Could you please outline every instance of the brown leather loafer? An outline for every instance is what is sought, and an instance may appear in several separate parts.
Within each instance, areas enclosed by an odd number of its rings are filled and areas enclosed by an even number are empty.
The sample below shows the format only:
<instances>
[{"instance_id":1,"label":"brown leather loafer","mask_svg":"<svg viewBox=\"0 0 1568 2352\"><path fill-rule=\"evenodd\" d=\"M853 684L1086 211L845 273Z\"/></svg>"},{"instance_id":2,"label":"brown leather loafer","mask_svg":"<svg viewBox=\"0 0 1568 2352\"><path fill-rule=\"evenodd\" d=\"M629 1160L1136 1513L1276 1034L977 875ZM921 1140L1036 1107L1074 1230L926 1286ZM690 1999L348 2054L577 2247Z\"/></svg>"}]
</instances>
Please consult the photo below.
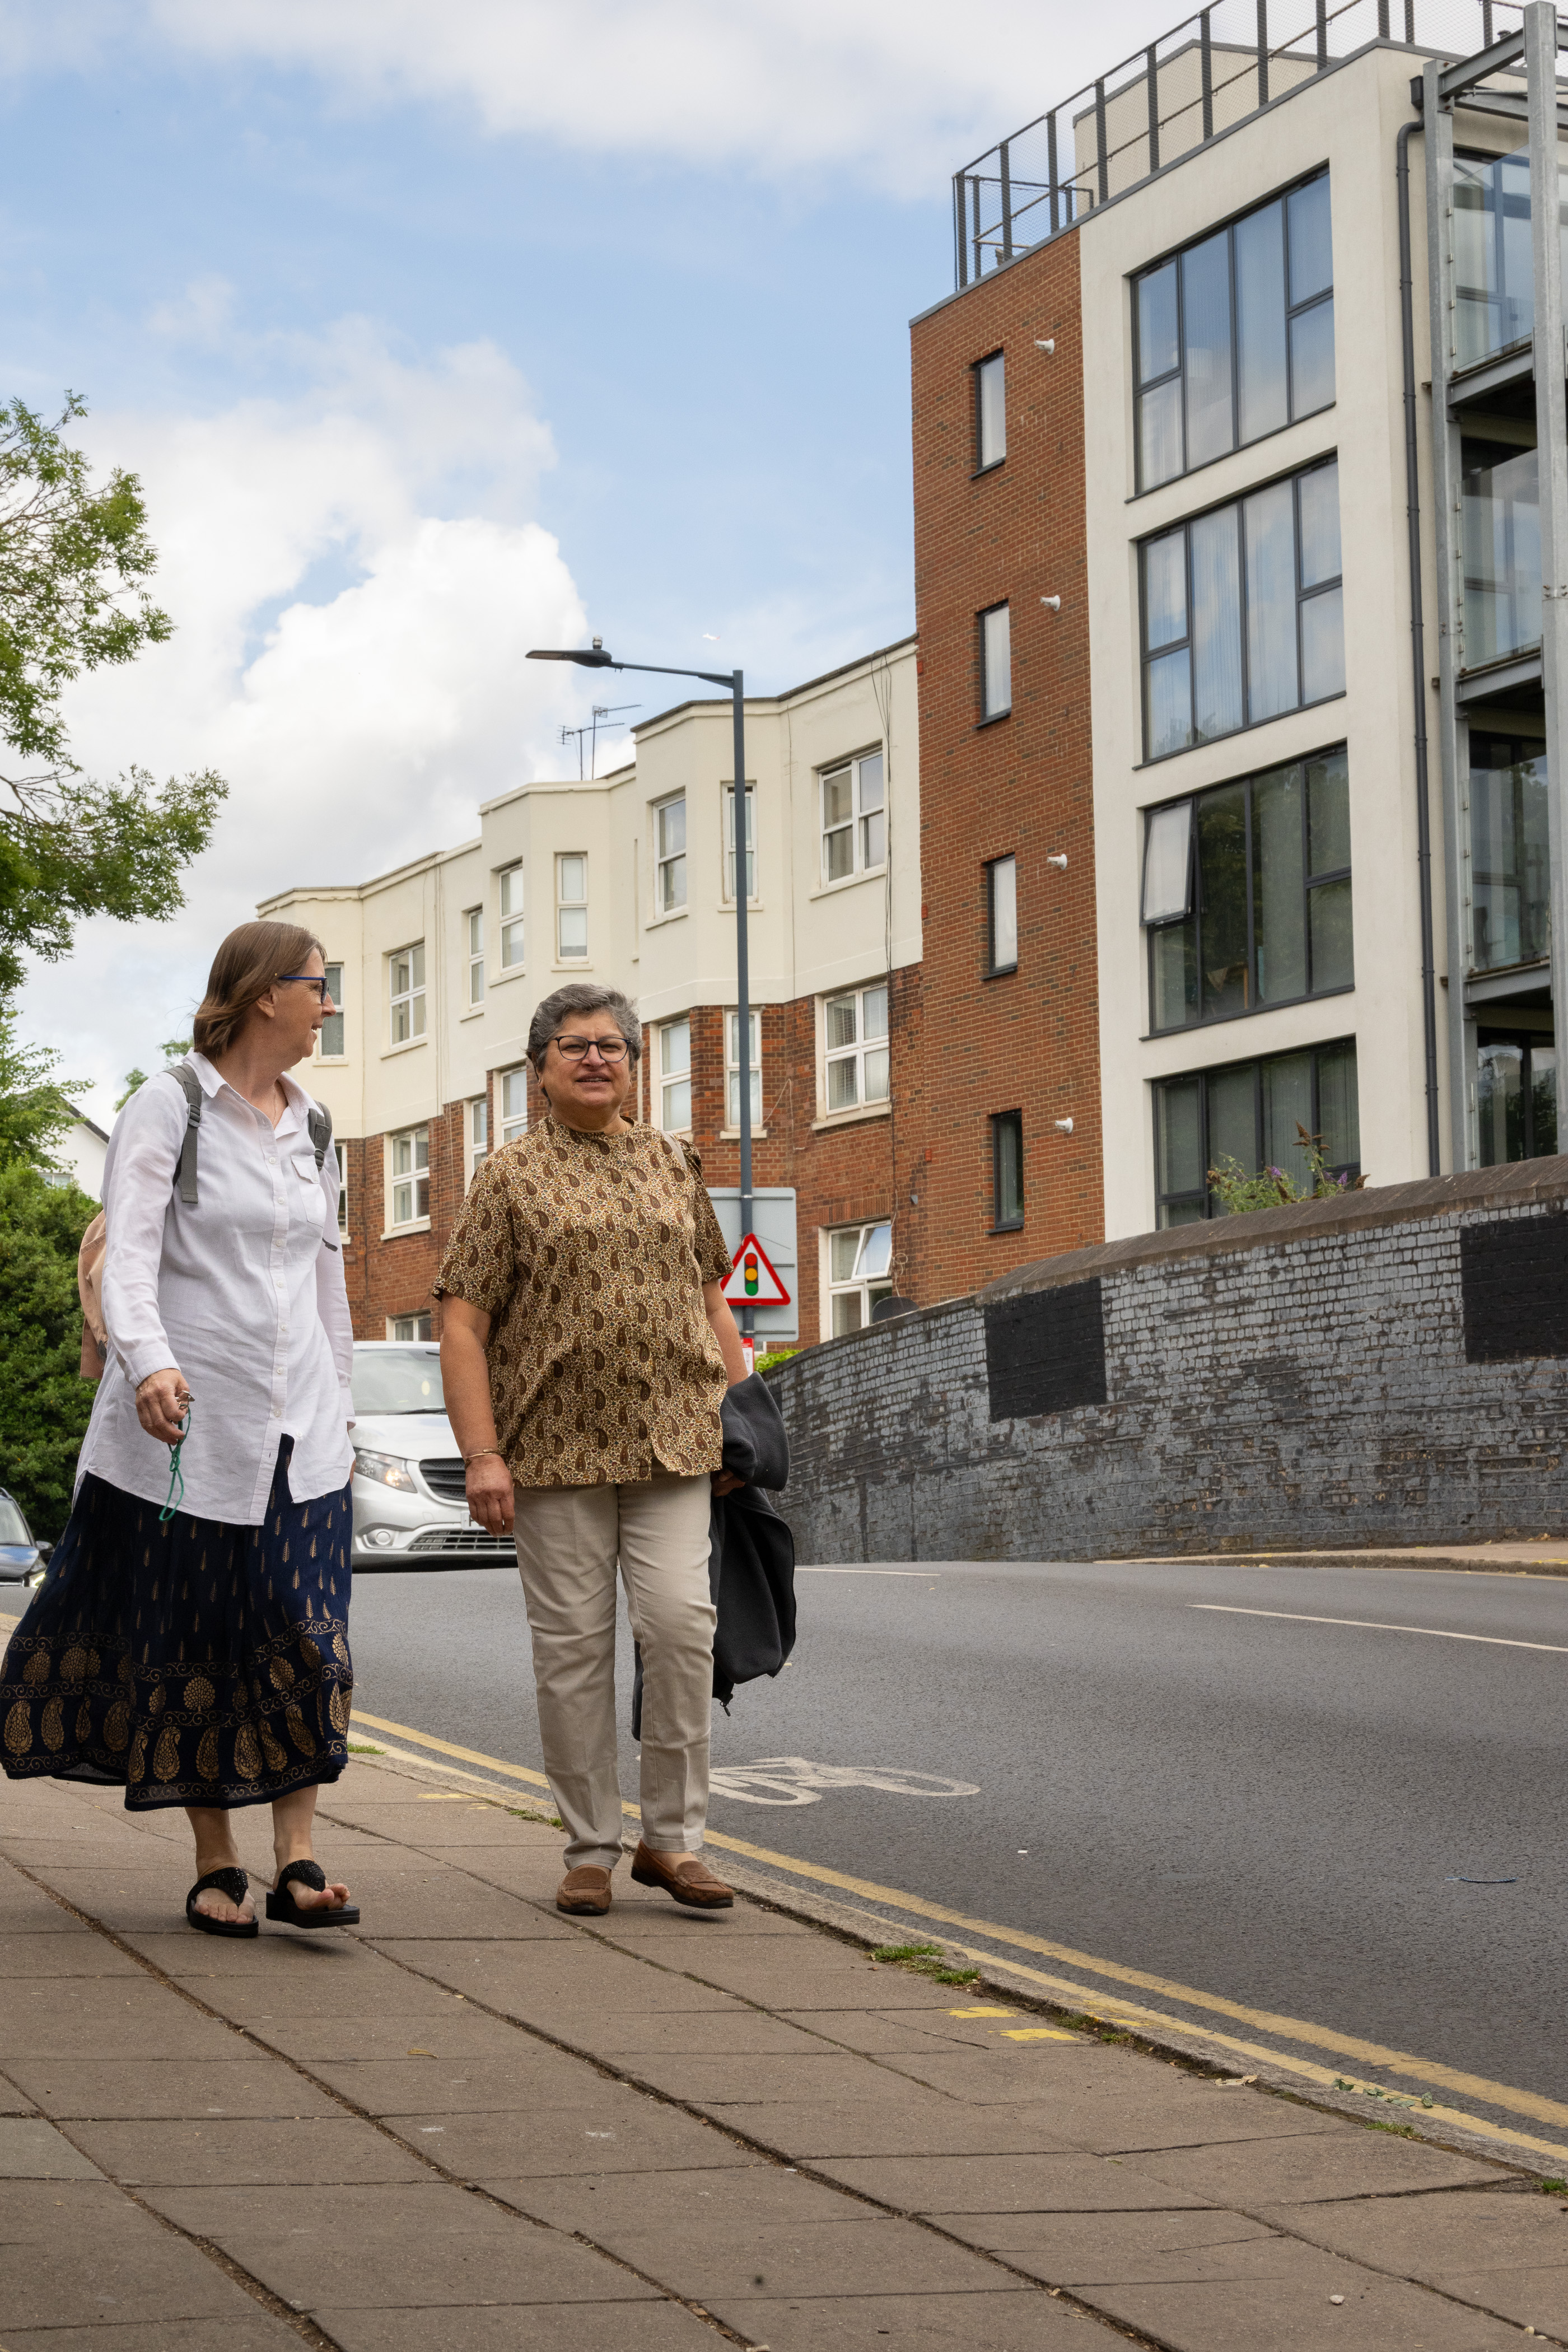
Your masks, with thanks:
<instances>
[{"instance_id":1,"label":"brown leather loafer","mask_svg":"<svg viewBox=\"0 0 1568 2352\"><path fill-rule=\"evenodd\" d=\"M715 1909L733 1906L734 1894L708 1867L699 1855L657 1852L639 1842L632 1861L631 1876L638 1884L664 1888L677 1902L691 1907Z\"/></svg>"},{"instance_id":2,"label":"brown leather loafer","mask_svg":"<svg viewBox=\"0 0 1568 2352\"><path fill-rule=\"evenodd\" d=\"M610 1911L612 1900L611 1873L601 1865L581 1865L568 1872L557 1890L556 1908L569 1914L601 1915Z\"/></svg>"}]
</instances>

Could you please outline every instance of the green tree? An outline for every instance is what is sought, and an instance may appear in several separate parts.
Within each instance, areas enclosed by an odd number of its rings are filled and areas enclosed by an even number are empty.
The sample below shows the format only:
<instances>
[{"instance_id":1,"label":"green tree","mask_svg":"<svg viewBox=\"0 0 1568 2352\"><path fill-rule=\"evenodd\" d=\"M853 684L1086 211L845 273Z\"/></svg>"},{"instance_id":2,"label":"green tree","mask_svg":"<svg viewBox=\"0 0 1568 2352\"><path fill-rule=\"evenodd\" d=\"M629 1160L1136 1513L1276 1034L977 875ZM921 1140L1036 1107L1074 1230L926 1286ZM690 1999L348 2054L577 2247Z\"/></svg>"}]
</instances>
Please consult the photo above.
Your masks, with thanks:
<instances>
[{"instance_id":1,"label":"green tree","mask_svg":"<svg viewBox=\"0 0 1568 2352\"><path fill-rule=\"evenodd\" d=\"M61 1058L50 1049L26 1046L17 1039L16 1013L0 1001L0 1167L19 1161L34 1165L49 1165L56 1146L79 1116L53 1073Z\"/></svg>"},{"instance_id":2,"label":"green tree","mask_svg":"<svg viewBox=\"0 0 1568 2352\"><path fill-rule=\"evenodd\" d=\"M16 400L0 407L0 996L17 986L26 953L54 960L68 950L76 921L88 913L163 919L181 905L180 870L205 844L227 786L210 769L158 785L145 769L131 766L111 782L89 779L71 756L62 696L75 678L102 666L126 663L173 633L169 616L151 603L145 584L156 563L139 480L120 467L95 484L84 454L68 446L61 432L87 414L80 397L70 393L52 425Z\"/></svg>"},{"instance_id":3,"label":"green tree","mask_svg":"<svg viewBox=\"0 0 1568 2352\"><path fill-rule=\"evenodd\" d=\"M149 1074L136 1066L125 1074L122 1092L115 1101L114 1108L117 1113L138 1089L146 1083ZM158 1049L163 1057L164 1066L169 1067L191 1051L192 1039L165 1040Z\"/></svg>"},{"instance_id":4,"label":"green tree","mask_svg":"<svg viewBox=\"0 0 1568 2352\"><path fill-rule=\"evenodd\" d=\"M39 1169L16 1157L0 1165L0 1482L16 1496L37 1537L52 1539L59 1535L68 1514L77 1459L96 1391L79 1373L81 1317L76 1284L76 1259L81 1238L98 1206L74 1185L52 1184Z\"/></svg>"}]
</instances>

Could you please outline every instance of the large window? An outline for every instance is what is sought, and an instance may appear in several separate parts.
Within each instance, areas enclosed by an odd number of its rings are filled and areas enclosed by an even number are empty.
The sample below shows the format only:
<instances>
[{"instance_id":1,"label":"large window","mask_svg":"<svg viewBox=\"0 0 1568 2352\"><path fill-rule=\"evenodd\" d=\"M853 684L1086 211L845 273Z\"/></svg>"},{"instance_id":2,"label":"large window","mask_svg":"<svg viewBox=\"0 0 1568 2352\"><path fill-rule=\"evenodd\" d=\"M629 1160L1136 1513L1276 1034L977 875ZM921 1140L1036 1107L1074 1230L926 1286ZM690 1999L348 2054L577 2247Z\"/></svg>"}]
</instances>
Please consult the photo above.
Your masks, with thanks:
<instances>
[{"instance_id":1,"label":"large window","mask_svg":"<svg viewBox=\"0 0 1568 2352\"><path fill-rule=\"evenodd\" d=\"M515 1140L527 1131L527 1066L521 1066L500 1074L500 1142L502 1146Z\"/></svg>"},{"instance_id":2,"label":"large window","mask_svg":"<svg viewBox=\"0 0 1568 2352\"><path fill-rule=\"evenodd\" d=\"M1001 462L1006 454L1005 355L999 351L980 362L973 370L975 404L975 470L984 470Z\"/></svg>"},{"instance_id":3,"label":"large window","mask_svg":"<svg viewBox=\"0 0 1568 2352\"><path fill-rule=\"evenodd\" d=\"M1477 1103L1479 1165L1489 1166L1555 1154L1558 1150L1554 1037L1552 1034L1484 1029L1478 1030Z\"/></svg>"},{"instance_id":4,"label":"large window","mask_svg":"<svg viewBox=\"0 0 1568 2352\"><path fill-rule=\"evenodd\" d=\"M1299 1129L1321 1139L1326 1165L1335 1173L1359 1173L1360 1146L1355 1040L1345 1039L1316 1047L1171 1078L1155 1085L1156 1195L1160 1227L1185 1224L1224 1212L1209 1190L1209 1172L1223 1161L1232 1161L1247 1175L1278 1167L1305 1187L1310 1174Z\"/></svg>"},{"instance_id":5,"label":"large window","mask_svg":"<svg viewBox=\"0 0 1568 2352\"><path fill-rule=\"evenodd\" d=\"M732 902L735 897L735 789L731 782L723 788L724 831L724 865L723 895L726 902ZM755 788L749 783L745 790L746 871L748 904L756 902Z\"/></svg>"},{"instance_id":6,"label":"large window","mask_svg":"<svg viewBox=\"0 0 1568 2352\"><path fill-rule=\"evenodd\" d=\"M688 1132L691 1127L691 1044L689 1017L662 1024L658 1034L659 1097L658 1120L664 1131L671 1133Z\"/></svg>"},{"instance_id":7,"label":"large window","mask_svg":"<svg viewBox=\"0 0 1568 2352\"><path fill-rule=\"evenodd\" d=\"M1020 1109L994 1115L991 1119L993 1189L993 1229L998 1232L1016 1230L1024 1224L1023 1116Z\"/></svg>"},{"instance_id":8,"label":"large window","mask_svg":"<svg viewBox=\"0 0 1568 2352\"><path fill-rule=\"evenodd\" d=\"M1016 859L1012 855L988 862L984 869L987 923L987 971L993 975L1017 968Z\"/></svg>"},{"instance_id":9,"label":"large window","mask_svg":"<svg viewBox=\"0 0 1568 2352\"><path fill-rule=\"evenodd\" d=\"M1551 936L1547 759L1544 743L1473 732L1469 736L1469 778L1472 920L1471 968L1480 972L1542 961L1549 956Z\"/></svg>"},{"instance_id":10,"label":"large window","mask_svg":"<svg viewBox=\"0 0 1568 2352\"><path fill-rule=\"evenodd\" d=\"M731 1131L739 1129L741 1095L740 1045L740 1020L738 1009L727 1009L724 1015L726 1066L726 1125ZM748 1045L750 1114L753 1129L762 1125L763 1097L760 1044L760 1012L752 1008L748 1020Z\"/></svg>"},{"instance_id":11,"label":"large window","mask_svg":"<svg viewBox=\"0 0 1568 2352\"><path fill-rule=\"evenodd\" d=\"M424 1036L426 1026L425 948L422 941L392 954L388 960L391 1018L391 1041L395 1045Z\"/></svg>"},{"instance_id":12,"label":"large window","mask_svg":"<svg viewBox=\"0 0 1568 2352\"><path fill-rule=\"evenodd\" d=\"M423 1126L394 1135L390 1139L391 1194L389 1225L398 1228L428 1219L429 1211L429 1164L428 1129Z\"/></svg>"},{"instance_id":13,"label":"large window","mask_svg":"<svg viewBox=\"0 0 1568 2352\"><path fill-rule=\"evenodd\" d=\"M1005 602L978 614L980 667L980 712L982 723L1009 713L1012 702L1010 632L1010 607Z\"/></svg>"},{"instance_id":14,"label":"large window","mask_svg":"<svg viewBox=\"0 0 1568 2352\"><path fill-rule=\"evenodd\" d=\"M686 802L684 794L659 804L655 810L656 914L661 917L685 908L687 898L686 848L687 843Z\"/></svg>"},{"instance_id":15,"label":"large window","mask_svg":"<svg viewBox=\"0 0 1568 2352\"><path fill-rule=\"evenodd\" d=\"M562 962L586 960L588 953L587 925L587 856L583 854L565 854L556 857L557 907L557 954Z\"/></svg>"},{"instance_id":16,"label":"large window","mask_svg":"<svg viewBox=\"0 0 1568 2352\"><path fill-rule=\"evenodd\" d=\"M883 753L879 751L824 772L821 777L822 881L827 884L883 866L886 853L884 767Z\"/></svg>"},{"instance_id":17,"label":"large window","mask_svg":"<svg viewBox=\"0 0 1568 2352\"><path fill-rule=\"evenodd\" d=\"M320 1034L318 1052L321 1059L340 1059L345 1057L346 1050L343 1003L343 966L342 962L327 961L324 967L328 995L334 1008L324 1020Z\"/></svg>"},{"instance_id":18,"label":"large window","mask_svg":"<svg viewBox=\"0 0 1568 2352\"><path fill-rule=\"evenodd\" d=\"M498 878L500 929L500 964L503 971L521 967L524 961L523 867L520 863L500 871Z\"/></svg>"},{"instance_id":19,"label":"large window","mask_svg":"<svg viewBox=\"0 0 1568 2352\"><path fill-rule=\"evenodd\" d=\"M889 1054L888 1041L888 988L885 982L827 999L825 1003L825 1099L828 1114L887 1101L889 1096Z\"/></svg>"},{"instance_id":20,"label":"large window","mask_svg":"<svg viewBox=\"0 0 1568 2352\"><path fill-rule=\"evenodd\" d=\"M1326 173L1138 277L1133 287L1139 489L1146 490L1332 404L1334 397L1334 331L1329 180Z\"/></svg>"},{"instance_id":21,"label":"large window","mask_svg":"<svg viewBox=\"0 0 1568 2352\"><path fill-rule=\"evenodd\" d=\"M1330 460L1147 541L1142 547L1145 759L1157 759L1341 693L1344 677L1337 460Z\"/></svg>"},{"instance_id":22,"label":"large window","mask_svg":"<svg viewBox=\"0 0 1568 2352\"><path fill-rule=\"evenodd\" d=\"M1148 934L1151 1029L1167 1031L1353 985L1348 770L1343 748L1148 812L1145 829L1142 917Z\"/></svg>"},{"instance_id":23,"label":"large window","mask_svg":"<svg viewBox=\"0 0 1568 2352\"><path fill-rule=\"evenodd\" d=\"M891 1223L888 1221L836 1229L826 1234L831 1336L838 1337L868 1327L877 1301L890 1296Z\"/></svg>"},{"instance_id":24,"label":"large window","mask_svg":"<svg viewBox=\"0 0 1568 2352\"><path fill-rule=\"evenodd\" d=\"M467 911L464 919L467 931L468 970L468 999L470 1006L478 1005L483 1001L485 991L484 944L484 916L482 908L476 908Z\"/></svg>"}]
</instances>

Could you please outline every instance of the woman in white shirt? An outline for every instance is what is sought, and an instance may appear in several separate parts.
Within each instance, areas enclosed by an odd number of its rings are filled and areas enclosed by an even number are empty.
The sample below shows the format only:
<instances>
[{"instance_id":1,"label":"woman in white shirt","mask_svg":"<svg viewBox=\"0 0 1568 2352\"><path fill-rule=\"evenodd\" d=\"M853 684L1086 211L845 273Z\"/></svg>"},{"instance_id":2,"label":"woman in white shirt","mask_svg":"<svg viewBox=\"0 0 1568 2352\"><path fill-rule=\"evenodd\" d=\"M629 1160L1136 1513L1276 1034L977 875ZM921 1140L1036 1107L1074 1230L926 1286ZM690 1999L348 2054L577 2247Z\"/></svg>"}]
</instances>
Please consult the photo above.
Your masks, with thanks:
<instances>
[{"instance_id":1,"label":"woman in white shirt","mask_svg":"<svg viewBox=\"0 0 1568 2352\"><path fill-rule=\"evenodd\" d=\"M194 1027L196 1107L170 1072L146 1082L119 1114L106 1157L102 1303L110 1351L79 1462L71 1517L0 1667L5 1771L124 1784L128 1810L184 1805L195 1834L196 1879L185 1903L191 1926L219 1935L255 1936L258 1923L233 1835L233 1810L269 1801L277 1873L267 1916L306 1927L358 1920L343 1884L328 1882L311 1853L317 1788L343 1770L353 1675L347 1636L352 1519L352 1331L337 1234L338 1168L325 1116L286 1071L309 1055L330 1006L321 943L298 925L258 921L234 930L219 949Z\"/></svg>"}]
</instances>

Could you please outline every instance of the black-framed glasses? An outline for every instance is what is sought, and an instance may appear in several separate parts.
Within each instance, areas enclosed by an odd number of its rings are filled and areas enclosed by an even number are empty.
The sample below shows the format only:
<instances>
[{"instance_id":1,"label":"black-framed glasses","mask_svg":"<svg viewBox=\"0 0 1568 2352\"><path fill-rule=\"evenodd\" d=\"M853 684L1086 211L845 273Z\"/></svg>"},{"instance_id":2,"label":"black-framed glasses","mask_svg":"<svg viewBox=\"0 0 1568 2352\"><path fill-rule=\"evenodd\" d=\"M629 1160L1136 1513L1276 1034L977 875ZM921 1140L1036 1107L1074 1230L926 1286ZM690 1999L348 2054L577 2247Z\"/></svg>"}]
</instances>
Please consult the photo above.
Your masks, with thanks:
<instances>
[{"instance_id":1,"label":"black-framed glasses","mask_svg":"<svg viewBox=\"0 0 1568 2352\"><path fill-rule=\"evenodd\" d=\"M563 1057L571 1061L582 1061L590 1051L597 1051L603 1060L609 1065L624 1060L628 1049L626 1041L618 1036L591 1039L557 1035L550 1041L555 1045Z\"/></svg>"},{"instance_id":2,"label":"black-framed glasses","mask_svg":"<svg viewBox=\"0 0 1568 2352\"><path fill-rule=\"evenodd\" d=\"M324 976L293 973L275 975L277 982L296 982L309 986L316 991L319 1003L325 1003L328 996L328 984Z\"/></svg>"}]
</instances>

